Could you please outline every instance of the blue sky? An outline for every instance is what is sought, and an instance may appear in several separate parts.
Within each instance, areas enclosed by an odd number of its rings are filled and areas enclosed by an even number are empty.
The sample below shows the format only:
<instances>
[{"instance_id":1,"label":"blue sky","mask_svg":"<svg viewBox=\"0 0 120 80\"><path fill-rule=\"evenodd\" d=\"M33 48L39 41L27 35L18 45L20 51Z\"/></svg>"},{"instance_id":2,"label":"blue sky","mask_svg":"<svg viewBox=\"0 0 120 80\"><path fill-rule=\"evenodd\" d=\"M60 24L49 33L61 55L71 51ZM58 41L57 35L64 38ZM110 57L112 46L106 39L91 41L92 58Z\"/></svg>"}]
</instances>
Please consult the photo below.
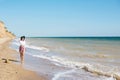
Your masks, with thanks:
<instances>
[{"instance_id":1,"label":"blue sky","mask_svg":"<svg viewBox=\"0 0 120 80\"><path fill-rule=\"evenodd\" d=\"M120 36L120 0L0 0L0 20L4 21L6 25L7 28L18 36L22 35L31 36Z\"/></svg>"}]
</instances>

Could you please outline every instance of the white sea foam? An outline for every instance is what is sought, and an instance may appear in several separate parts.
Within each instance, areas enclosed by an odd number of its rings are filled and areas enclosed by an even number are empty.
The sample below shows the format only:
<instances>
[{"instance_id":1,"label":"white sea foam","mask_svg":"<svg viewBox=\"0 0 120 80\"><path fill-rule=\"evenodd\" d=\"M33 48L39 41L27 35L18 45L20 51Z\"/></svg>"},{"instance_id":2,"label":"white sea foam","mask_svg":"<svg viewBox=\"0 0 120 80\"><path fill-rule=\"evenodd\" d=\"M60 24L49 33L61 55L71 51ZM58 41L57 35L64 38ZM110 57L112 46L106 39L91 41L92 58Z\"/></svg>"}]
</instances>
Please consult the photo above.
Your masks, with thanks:
<instances>
[{"instance_id":1,"label":"white sea foam","mask_svg":"<svg viewBox=\"0 0 120 80\"><path fill-rule=\"evenodd\" d=\"M47 48L45 47L39 47L31 45L26 44L26 48L28 48L38 50L46 52L47 52L51 51ZM17 39L16 38L15 42L11 43L18 46L20 45Z\"/></svg>"},{"instance_id":2,"label":"white sea foam","mask_svg":"<svg viewBox=\"0 0 120 80\"><path fill-rule=\"evenodd\" d=\"M101 76L97 78L92 76L90 76L86 74L85 75L83 71L82 75L83 77L76 78L70 75L71 73L75 74L76 72L76 70L74 69L70 69L72 70L62 71L55 74L54 75L52 79L53 80L60 80L62 79L60 78L64 78L61 80L65 80L67 79L65 79L66 77L69 78L68 80L71 79L69 80L88 80L88 76L89 76L89 80L117 80L115 78L111 77ZM77 73L80 74L82 73Z\"/></svg>"},{"instance_id":3,"label":"white sea foam","mask_svg":"<svg viewBox=\"0 0 120 80\"><path fill-rule=\"evenodd\" d=\"M44 47L39 47L30 45L26 45L27 48L29 48L42 51L47 52L49 52L49 49Z\"/></svg>"},{"instance_id":4,"label":"white sea foam","mask_svg":"<svg viewBox=\"0 0 120 80\"><path fill-rule=\"evenodd\" d=\"M62 58L55 56L53 56L49 57L51 56L39 55L32 55L33 57L44 58L42 59L47 59L54 62L56 66L56 64L59 66L63 66L75 69L77 68L78 69L82 69L88 72L95 73L99 75L108 77L108 78L104 80L115 80L115 78L120 78L120 74L117 70L116 72L116 68L113 68L99 64L92 64L80 62L70 61L64 58ZM60 78L60 76L69 72L70 71L56 74L57 78L56 76L55 79L52 79L55 80L56 79L57 80L56 77L57 79L59 75Z\"/></svg>"},{"instance_id":5,"label":"white sea foam","mask_svg":"<svg viewBox=\"0 0 120 80\"><path fill-rule=\"evenodd\" d=\"M62 72L58 72L57 75L56 73L52 79L53 80L57 80L61 77L66 75L67 74L71 73L75 71L74 69L66 71Z\"/></svg>"}]
</instances>

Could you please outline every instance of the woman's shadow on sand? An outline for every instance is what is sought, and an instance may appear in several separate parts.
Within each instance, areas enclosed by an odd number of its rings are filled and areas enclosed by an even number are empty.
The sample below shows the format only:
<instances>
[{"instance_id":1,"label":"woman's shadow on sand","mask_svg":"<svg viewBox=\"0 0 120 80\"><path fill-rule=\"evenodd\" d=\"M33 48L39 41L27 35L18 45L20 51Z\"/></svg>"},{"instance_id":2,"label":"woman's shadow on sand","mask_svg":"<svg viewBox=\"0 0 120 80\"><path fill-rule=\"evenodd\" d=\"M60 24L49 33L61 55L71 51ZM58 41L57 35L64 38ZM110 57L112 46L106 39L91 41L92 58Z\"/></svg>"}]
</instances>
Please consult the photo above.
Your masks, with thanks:
<instances>
[{"instance_id":1,"label":"woman's shadow on sand","mask_svg":"<svg viewBox=\"0 0 120 80\"><path fill-rule=\"evenodd\" d=\"M19 61L14 59L10 59L2 58L3 61L4 59L4 63L9 63L10 61L13 62L21 62Z\"/></svg>"}]
</instances>

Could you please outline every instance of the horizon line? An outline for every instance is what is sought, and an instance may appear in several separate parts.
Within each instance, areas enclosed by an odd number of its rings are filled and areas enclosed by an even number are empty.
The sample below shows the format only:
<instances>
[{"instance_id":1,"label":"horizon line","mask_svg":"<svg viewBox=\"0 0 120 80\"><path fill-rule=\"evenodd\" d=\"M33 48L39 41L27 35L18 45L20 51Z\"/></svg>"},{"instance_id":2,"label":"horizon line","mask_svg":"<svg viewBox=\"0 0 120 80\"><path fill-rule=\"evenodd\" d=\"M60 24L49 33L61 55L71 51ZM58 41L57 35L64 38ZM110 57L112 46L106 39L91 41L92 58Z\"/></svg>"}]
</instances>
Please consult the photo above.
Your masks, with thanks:
<instances>
[{"instance_id":1,"label":"horizon line","mask_svg":"<svg viewBox=\"0 0 120 80\"><path fill-rule=\"evenodd\" d=\"M25 37L32 38L79 38L77 37L82 38L88 38L92 37L90 38L94 37L92 38L98 38L96 37L101 38L106 38L104 37L113 38L111 37L115 38L119 38L120 36L27 36Z\"/></svg>"}]
</instances>

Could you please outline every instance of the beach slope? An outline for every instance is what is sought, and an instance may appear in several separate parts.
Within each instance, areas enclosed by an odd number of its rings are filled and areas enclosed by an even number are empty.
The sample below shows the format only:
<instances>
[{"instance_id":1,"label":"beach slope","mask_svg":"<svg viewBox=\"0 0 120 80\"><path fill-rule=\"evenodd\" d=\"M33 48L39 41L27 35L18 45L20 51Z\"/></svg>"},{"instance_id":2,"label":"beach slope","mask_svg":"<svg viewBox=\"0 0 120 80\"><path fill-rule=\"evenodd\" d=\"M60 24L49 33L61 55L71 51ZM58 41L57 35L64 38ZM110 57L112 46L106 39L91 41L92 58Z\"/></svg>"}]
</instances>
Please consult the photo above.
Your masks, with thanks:
<instances>
[{"instance_id":1,"label":"beach slope","mask_svg":"<svg viewBox=\"0 0 120 80\"><path fill-rule=\"evenodd\" d=\"M10 47L9 49L9 44L11 41L11 40L15 38L15 35L7 30L7 29L2 21L0 21L0 80L45 80L44 78L31 71L23 69L22 66L15 64L14 63L14 62L18 62L19 63L13 55L16 54L18 53L16 51L11 49Z\"/></svg>"}]
</instances>

